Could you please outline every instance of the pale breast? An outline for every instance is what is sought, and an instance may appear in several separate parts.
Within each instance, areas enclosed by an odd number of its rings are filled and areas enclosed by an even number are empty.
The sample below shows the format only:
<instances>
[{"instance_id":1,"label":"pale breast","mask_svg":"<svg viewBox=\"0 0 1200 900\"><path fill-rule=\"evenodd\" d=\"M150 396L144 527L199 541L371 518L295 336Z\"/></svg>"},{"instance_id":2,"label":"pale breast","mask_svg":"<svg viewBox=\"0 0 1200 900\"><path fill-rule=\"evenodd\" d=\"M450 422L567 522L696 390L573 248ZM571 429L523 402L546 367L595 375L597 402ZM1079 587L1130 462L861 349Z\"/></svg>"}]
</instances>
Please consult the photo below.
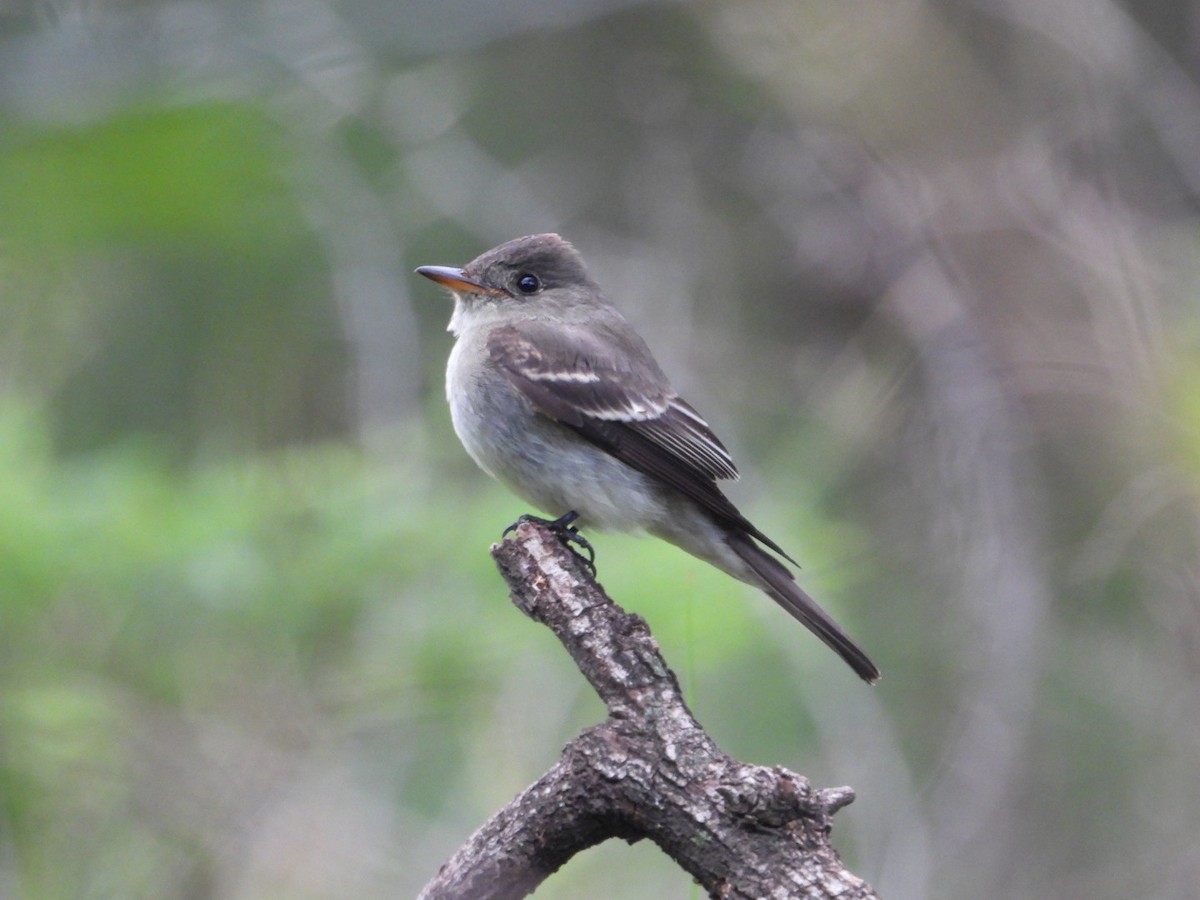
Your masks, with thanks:
<instances>
[{"instance_id":1,"label":"pale breast","mask_svg":"<svg viewBox=\"0 0 1200 900\"><path fill-rule=\"evenodd\" d=\"M654 520L658 493L646 477L564 426L534 411L532 405L482 353L477 354L460 339L452 352L447 372L447 392L454 428L465 449L481 469L508 486L516 494L549 515L557 516L573 510L580 514L580 524L591 528L623 531L638 530Z\"/></svg>"}]
</instances>

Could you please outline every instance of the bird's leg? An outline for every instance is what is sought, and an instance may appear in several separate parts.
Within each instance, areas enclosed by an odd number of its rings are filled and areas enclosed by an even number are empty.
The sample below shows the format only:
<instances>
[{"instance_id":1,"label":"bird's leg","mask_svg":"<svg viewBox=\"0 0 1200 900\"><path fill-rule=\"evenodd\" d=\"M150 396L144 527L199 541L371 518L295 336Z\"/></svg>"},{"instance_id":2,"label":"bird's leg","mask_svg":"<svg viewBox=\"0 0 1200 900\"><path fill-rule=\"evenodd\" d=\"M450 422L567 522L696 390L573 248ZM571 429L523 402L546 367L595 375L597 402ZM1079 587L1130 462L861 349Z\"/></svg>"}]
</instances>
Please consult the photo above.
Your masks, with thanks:
<instances>
[{"instance_id":1,"label":"bird's leg","mask_svg":"<svg viewBox=\"0 0 1200 900\"><path fill-rule=\"evenodd\" d=\"M584 561L594 577L596 573L594 548L579 532L578 528L571 524L580 516L578 512L572 510L556 519L550 520L528 514L520 516L517 521L508 526L502 534L502 538L514 531L521 524L527 522L539 524L552 530L567 547ZM576 545L586 551L586 557L571 545Z\"/></svg>"}]
</instances>

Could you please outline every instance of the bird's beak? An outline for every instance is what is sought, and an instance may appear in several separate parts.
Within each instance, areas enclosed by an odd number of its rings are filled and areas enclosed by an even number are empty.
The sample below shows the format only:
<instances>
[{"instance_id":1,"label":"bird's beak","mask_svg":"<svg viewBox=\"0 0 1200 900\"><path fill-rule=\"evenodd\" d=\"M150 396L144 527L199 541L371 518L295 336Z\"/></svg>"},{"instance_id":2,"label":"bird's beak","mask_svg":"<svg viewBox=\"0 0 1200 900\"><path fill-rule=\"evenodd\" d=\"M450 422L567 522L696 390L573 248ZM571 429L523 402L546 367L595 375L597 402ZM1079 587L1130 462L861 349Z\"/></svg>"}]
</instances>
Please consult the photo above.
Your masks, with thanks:
<instances>
[{"instance_id":1,"label":"bird's beak","mask_svg":"<svg viewBox=\"0 0 1200 900\"><path fill-rule=\"evenodd\" d=\"M506 292L484 284L466 273L463 269L450 267L436 266L422 266L417 268L416 272L458 293L468 293L492 296L503 296Z\"/></svg>"}]
</instances>

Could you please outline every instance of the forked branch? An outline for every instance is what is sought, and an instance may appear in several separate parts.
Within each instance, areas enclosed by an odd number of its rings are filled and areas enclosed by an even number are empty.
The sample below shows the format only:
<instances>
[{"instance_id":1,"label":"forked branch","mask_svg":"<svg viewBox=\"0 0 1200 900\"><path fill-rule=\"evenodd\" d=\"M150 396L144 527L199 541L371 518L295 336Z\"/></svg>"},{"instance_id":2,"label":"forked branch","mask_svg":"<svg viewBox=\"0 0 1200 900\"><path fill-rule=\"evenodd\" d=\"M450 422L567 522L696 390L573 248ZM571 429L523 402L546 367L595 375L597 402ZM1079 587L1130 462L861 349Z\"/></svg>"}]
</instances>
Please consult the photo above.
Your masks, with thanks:
<instances>
[{"instance_id":1,"label":"forked branch","mask_svg":"<svg viewBox=\"0 0 1200 900\"><path fill-rule=\"evenodd\" d=\"M608 708L608 719L580 734L565 747L557 764L486 823L445 863L420 898L523 898L577 852L615 836L631 842L648 837L692 876L714 898L875 898L872 888L844 868L828 840L832 815L855 798L850 788L812 790L806 779L785 769L742 764L721 751L691 715L645 621L620 609L598 586L578 557L549 530L535 523L525 523L491 551L517 607L554 632Z\"/></svg>"}]
</instances>

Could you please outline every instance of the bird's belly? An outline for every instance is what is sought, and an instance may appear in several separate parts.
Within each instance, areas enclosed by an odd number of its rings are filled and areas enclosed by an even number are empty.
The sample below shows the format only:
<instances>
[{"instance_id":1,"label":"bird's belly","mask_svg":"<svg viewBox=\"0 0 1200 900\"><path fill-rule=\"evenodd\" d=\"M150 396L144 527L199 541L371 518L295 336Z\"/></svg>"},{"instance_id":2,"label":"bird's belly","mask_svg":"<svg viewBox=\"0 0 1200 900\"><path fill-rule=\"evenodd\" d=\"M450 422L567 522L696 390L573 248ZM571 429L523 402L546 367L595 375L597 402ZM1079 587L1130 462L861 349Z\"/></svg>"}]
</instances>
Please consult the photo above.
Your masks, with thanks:
<instances>
[{"instance_id":1,"label":"bird's belly","mask_svg":"<svg viewBox=\"0 0 1200 900\"><path fill-rule=\"evenodd\" d=\"M556 517L572 510L579 514L579 525L601 530L634 531L654 521L659 503L658 490L640 473L562 425L534 412L521 398L521 414L513 415L512 397L489 397L489 392L477 390L470 394L470 401L451 404L452 420L463 446L480 467L543 512Z\"/></svg>"},{"instance_id":2,"label":"bird's belly","mask_svg":"<svg viewBox=\"0 0 1200 900\"><path fill-rule=\"evenodd\" d=\"M536 449L503 461L495 475L518 495L556 517L572 510L579 514L578 525L601 530L632 531L642 528L656 519L656 490L643 475L571 432L565 437L543 433L538 437ZM546 422L557 429L567 430L556 423Z\"/></svg>"}]
</instances>

